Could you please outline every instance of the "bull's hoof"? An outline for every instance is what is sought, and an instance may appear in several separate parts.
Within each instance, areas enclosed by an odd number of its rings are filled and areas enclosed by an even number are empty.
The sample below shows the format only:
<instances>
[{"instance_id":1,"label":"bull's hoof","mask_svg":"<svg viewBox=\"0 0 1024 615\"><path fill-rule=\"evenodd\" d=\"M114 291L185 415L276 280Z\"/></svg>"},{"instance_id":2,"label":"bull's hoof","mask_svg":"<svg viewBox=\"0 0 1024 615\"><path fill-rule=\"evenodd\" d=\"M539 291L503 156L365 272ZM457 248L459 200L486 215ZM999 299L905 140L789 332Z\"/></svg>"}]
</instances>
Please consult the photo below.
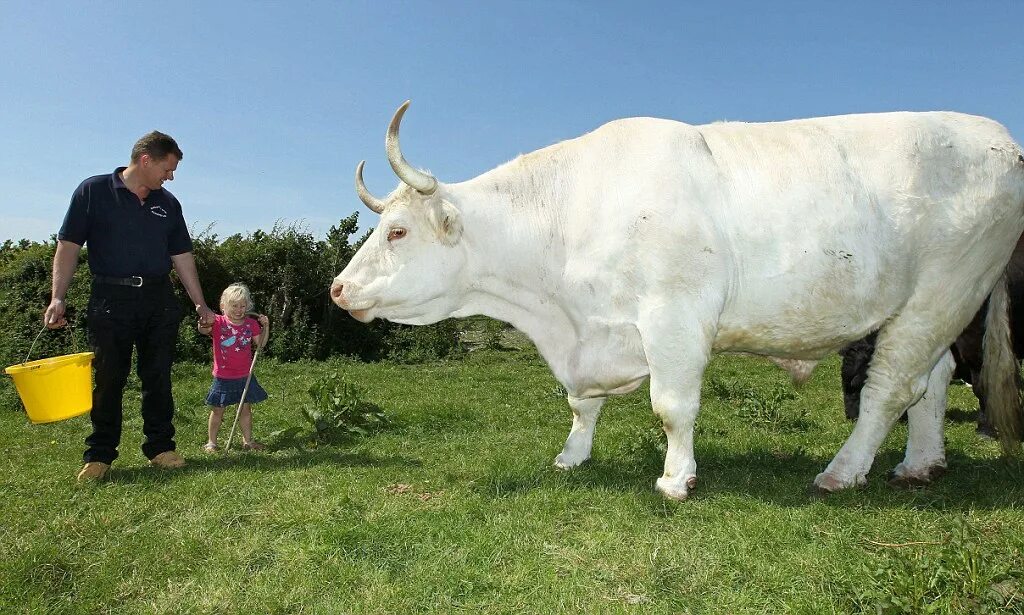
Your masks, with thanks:
<instances>
[{"instance_id":1,"label":"bull's hoof","mask_svg":"<svg viewBox=\"0 0 1024 615\"><path fill-rule=\"evenodd\" d=\"M935 464L920 470L913 471L905 468L900 463L889 475L886 483L895 488L902 489L912 489L926 486L943 475L947 468L942 464Z\"/></svg>"},{"instance_id":2,"label":"bull's hoof","mask_svg":"<svg viewBox=\"0 0 1024 615\"><path fill-rule=\"evenodd\" d=\"M690 476L684 481L680 481L679 479L667 478L663 476L657 479L656 484L656 490L662 494L665 498L681 501L687 499L689 492L696 488L697 480L696 476Z\"/></svg>"},{"instance_id":3,"label":"bull's hoof","mask_svg":"<svg viewBox=\"0 0 1024 615\"><path fill-rule=\"evenodd\" d=\"M590 458L588 457L575 457L566 453L564 451L556 456L553 464L556 469L566 471L579 466Z\"/></svg>"},{"instance_id":4,"label":"bull's hoof","mask_svg":"<svg viewBox=\"0 0 1024 615\"><path fill-rule=\"evenodd\" d=\"M866 477L862 476L858 476L852 479L844 479L835 475L824 472L817 475L813 482L812 489L819 495L826 495L840 491L860 487L866 485Z\"/></svg>"}]
</instances>

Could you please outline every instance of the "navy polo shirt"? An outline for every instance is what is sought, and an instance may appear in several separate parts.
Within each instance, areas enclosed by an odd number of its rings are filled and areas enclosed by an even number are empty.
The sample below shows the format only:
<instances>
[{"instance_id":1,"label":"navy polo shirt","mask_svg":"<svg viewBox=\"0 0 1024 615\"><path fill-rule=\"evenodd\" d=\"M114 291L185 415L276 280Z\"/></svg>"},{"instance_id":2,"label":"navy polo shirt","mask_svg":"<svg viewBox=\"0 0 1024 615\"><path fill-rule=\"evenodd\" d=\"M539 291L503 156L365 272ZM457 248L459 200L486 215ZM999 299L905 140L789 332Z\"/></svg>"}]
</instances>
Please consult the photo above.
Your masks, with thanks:
<instances>
[{"instance_id":1,"label":"navy polo shirt","mask_svg":"<svg viewBox=\"0 0 1024 615\"><path fill-rule=\"evenodd\" d=\"M192 242L182 215L180 203L169 191L162 189L152 190L143 202L126 187L120 174L126 167L118 167L113 174L95 176L84 180L74 192L69 208L57 237L79 245L88 245L88 259L91 272L95 275L122 277L138 276L153 277L168 275L172 266L170 256L192 251Z\"/></svg>"}]
</instances>

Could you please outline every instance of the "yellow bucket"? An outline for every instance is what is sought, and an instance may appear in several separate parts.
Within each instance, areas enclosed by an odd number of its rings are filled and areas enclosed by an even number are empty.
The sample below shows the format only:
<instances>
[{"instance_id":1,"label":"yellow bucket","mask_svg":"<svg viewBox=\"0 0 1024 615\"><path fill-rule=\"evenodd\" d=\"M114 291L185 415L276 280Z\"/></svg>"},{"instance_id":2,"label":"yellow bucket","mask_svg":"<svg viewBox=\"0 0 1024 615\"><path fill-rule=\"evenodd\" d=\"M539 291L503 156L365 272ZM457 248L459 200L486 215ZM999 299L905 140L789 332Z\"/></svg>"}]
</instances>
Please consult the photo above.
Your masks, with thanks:
<instances>
[{"instance_id":1,"label":"yellow bucket","mask_svg":"<svg viewBox=\"0 0 1024 615\"><path fill-rule=\"evenodd\" d=\"M74 417L90 411L92 407L92 374L91 363L94 355L91 351L23 363L5 368L5 373L11 376L30 420L34 423L49 423Z\"/></svg>"}]
</instances>

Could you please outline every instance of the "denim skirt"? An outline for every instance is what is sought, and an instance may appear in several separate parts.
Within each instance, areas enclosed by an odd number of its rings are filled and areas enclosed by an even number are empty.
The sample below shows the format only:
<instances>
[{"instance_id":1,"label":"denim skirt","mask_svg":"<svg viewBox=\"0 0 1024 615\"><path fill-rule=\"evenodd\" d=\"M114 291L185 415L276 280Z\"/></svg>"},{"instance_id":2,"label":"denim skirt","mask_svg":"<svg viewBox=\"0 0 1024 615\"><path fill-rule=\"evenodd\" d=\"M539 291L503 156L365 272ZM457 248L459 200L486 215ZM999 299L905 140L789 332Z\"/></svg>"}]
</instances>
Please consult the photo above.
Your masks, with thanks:
<instances>
[{"instance_id":1,"label":"denim skirt","mask_svg":"<svg viewBox=\"0 0 1024 615\"><path fill-rule=\"evenodd\" d=\"M206 398L206 405L221 407L238 404L241 400L247 378L231 379L225 379L214 377L212 385ZM253 373L246 396L246 403L258 403L267 399L268 395L258 382Z\"/></svg>"}]
</instances>

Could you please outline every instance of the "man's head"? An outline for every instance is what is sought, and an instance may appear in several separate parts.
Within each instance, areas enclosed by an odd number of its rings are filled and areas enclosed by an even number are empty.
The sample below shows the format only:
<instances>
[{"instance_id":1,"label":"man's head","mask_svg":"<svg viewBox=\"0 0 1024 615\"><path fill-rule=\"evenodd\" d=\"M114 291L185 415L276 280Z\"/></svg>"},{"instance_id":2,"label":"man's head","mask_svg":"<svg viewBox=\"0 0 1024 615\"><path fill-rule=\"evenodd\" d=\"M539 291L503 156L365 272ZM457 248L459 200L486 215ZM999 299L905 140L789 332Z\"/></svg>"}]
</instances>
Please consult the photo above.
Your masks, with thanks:
<instances>
[{"instance_id":1,"label":"man's head","mask_svg":"<svg viewBox=\"0 0 1024 615\"><path fill-rule=\"evenodd\" d=\"M182 151L172 137L158 131L153 131L140 138L134 145L131 155L131 164L138 169L143 185L152 190L160 189L164 181L173 181L173 174L183 156Z\"/></svg>"}]
</instances>

